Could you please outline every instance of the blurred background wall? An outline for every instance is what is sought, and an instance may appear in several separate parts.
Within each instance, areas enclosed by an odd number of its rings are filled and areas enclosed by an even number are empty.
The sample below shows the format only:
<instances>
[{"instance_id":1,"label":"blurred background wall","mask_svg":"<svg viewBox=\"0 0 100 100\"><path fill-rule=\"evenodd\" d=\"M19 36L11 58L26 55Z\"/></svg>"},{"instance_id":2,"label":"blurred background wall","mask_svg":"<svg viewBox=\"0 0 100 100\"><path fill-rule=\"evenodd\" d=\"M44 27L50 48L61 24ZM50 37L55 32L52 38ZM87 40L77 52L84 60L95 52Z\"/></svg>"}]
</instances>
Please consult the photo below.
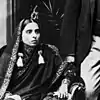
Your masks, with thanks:
<instances>
[{"instance_id":1,"label":"blurred background wall","mask_svg":"<svg viewBox=\"0 0 100 100\"><path fill-rule=\"evenodd\" d=\"M12 11L13 6L12 5L12 1L15 1L13 0L0 0L0 48L8 43L8 41L10 41L12 36L12 32L13 30L12 26L14 26L13 23L12 19L13 21L13 14L12 13L13 9Z\"/></svg>"},{"instance_id":2,"label":"blurred background wall","mask_svg":"<svg viewBox=\"0 0 100 100\"><path fill-rule=\"evenodd\" d=\"M0 0L0 47L1 47L6 44L6 29L7 29L6 25L7 11L7 0Z\"/></svg>"}]
</instances>

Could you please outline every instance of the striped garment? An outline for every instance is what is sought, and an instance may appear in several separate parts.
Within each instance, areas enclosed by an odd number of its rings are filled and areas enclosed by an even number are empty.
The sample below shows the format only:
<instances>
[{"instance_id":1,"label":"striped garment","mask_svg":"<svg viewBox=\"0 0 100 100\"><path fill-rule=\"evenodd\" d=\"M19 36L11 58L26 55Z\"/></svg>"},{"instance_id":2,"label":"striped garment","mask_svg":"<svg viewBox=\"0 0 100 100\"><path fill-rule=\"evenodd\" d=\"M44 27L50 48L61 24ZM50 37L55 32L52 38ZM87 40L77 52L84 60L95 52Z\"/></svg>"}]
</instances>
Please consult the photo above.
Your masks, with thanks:
<instances>
[{"instance_id":1,"label":"striped garment","mask_svg":"<svg viewBox=\"0 0 100 100\"><path fill-rule=\"evenodd\" d=\"M98 95L100 92L100 37L96 36L93 36L94 41L93 42L91 49L88 55L82 63L81 66L81 76L85 82L86 88L86 96L88 99L89 100L97 100Z\"/></svg>"}]
</instances>

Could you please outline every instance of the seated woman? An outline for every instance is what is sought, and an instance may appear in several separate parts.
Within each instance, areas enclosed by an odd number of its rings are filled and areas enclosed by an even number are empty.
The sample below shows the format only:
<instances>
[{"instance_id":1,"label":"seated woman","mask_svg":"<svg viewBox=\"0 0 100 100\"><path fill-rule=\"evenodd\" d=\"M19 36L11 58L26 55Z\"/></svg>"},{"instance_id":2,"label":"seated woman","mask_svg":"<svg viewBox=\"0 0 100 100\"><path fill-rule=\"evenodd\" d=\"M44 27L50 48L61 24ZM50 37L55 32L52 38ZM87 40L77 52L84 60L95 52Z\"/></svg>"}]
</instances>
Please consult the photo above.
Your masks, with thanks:
<instances>
[{"instance_id":1,"label":"seated woman","mask_svg":"<svg viewBox=\"0 0 100 100\"><path fill-rule=\"evenodd\" d=\"M67 65L66 61L64 62L62 62L62 60L59 54L58 49L54 46L47 44L40 43L39 38L40 40L40 28L41 30L40 24L38 19L37 14L33 17L33 15L29 18L23 19L20 23L13 37L12 41L9 43L1 56L0 61L0 100L13 100L11 99L18 100L41 100L44 98L45 100L49 93L54 93L53 96L57 95L59 92L62 97L66 97L67 95L67 85L69 81L66 78L68 71L69 70L66 71L65 69ZM60 91L63 87L63 91L64 92ZM61 84L62 83L64 83L64 85L62 85ZM75 76L75 74L71 75L74 76ZM59 89L60 86L60 85L62 86Z\"/></svg>"}]
</instances>

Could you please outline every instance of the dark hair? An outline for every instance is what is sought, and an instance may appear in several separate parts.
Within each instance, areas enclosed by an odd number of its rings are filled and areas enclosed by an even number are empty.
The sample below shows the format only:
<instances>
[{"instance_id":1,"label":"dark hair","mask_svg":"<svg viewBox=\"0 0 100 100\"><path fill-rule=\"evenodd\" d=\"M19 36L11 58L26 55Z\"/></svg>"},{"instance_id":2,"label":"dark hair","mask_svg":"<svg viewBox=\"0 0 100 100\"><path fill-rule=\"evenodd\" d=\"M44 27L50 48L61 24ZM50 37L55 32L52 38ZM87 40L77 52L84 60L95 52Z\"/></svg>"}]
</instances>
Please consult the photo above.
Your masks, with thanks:
<instances>
[{"instance_id":1,"label":"dark hair","mask_svg":"<svg viewBox=\"0 0 100 100\"><path fill-rule=\"evenodd\" d=\"M39 20L35 20L30 18L25 18L22 24L21 29L21 34L23 30L28 23L32 23L33 22L37 23L37 24L40 30L41 28L41 26Z\"/></svg>"},{"instance_id":2,"label":"dark hair","mask_svg":"<svg viewBox=\"0 0 100 100\"><path fill-rule=\"evenodd\" d=\"M19 52L23 52L23 48L24 50L23 45L24 47L22 40L22 32L27 24L35 22L38 26L40 30L40 24L38 20L36 20L29 18L25 18L22 23L21 26L21 31L20 29L21 34L20 39Z\"/></svg>"}]
</instances>

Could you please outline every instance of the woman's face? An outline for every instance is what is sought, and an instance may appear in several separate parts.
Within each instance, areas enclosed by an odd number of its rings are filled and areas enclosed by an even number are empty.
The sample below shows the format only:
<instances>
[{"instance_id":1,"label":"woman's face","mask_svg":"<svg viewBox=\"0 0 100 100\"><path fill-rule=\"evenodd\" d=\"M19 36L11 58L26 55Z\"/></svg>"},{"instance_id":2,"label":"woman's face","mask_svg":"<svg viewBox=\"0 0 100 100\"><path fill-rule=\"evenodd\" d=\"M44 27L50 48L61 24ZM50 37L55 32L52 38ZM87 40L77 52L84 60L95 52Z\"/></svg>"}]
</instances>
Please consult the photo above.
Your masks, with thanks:
<instances>
[{"instance_id":1,"label":"woman's face","mask_svg":"<svg viewBox=\"0 0 100 100\"><path fill-rule=\"evenodd\" d=\"M25 27L22 32L22 39L23 43L24 43L30 46L36 46L38 44L40 36L40 32L38 24L34 22L30 23L28 23Z\"/></svg>"}]
</instances>

